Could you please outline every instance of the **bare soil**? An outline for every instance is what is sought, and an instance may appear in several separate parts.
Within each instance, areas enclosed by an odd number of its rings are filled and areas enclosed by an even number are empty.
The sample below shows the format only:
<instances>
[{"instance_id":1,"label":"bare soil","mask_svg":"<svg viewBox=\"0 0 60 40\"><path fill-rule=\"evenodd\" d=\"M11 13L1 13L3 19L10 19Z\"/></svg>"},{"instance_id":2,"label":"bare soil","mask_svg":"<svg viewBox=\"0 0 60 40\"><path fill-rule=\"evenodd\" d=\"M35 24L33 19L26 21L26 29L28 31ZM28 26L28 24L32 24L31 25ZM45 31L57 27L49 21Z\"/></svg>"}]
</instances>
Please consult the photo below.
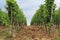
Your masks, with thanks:
<instances>
[{"instance_id":1,"label":"bare soil","mask_svg":"<svg viewBox=\"0 0 60 40\"><path fill-rule=\"evenodd\" d=\"M50 34L48 34L44 31L42 30L37 26L25 26L23 27L22 27L18 33L13 33L16 35L12 38L7 38L7 40L52 40L52 37L48 35ZM3 40L1 37L0 40ZM1 31L1 27L0 29Z\"/></svg>"},{"instance_id":2,"label":"bare soil","mask_svg":"<svg viewBox=\"0 0 60 40\"><path fill-rule=\"evenodd\" d=\"M40 29L39 27L35 26L28 26L26 27L22 27L20 31L14 38L14 40L51 40L51 37L45 32L41 30Z\"/></svg>"}]
</instances>

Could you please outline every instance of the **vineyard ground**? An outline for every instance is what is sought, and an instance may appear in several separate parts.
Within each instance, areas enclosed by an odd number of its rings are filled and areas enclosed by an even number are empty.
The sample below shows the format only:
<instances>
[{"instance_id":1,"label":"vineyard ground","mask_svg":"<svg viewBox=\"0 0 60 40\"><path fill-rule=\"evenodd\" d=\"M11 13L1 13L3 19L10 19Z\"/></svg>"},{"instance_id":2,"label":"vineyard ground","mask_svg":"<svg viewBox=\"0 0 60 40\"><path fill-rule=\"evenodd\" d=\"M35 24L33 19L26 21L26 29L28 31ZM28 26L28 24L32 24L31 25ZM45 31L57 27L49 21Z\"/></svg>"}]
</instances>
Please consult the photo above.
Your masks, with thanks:
<instances>
[{"instance_id":1,"label":"vineyard ground","mask_svg":"<svg viewBox=\"0 0 60 40\"><path fill-rule=\"evenodd\" d=\"M54 37L50 36L49 35L49 34L39 28L40 27L34 26L25 26L21 28L19 32L15 34L14 32L15 36L12 38L7 38L7 40L53 40ZM5 40L4 37L3 38L1 35L0 40ZM57 35L58 38L58 34L60 35L59 33L56 33L54 34ZM2 28L0 28L0 31L4 29ZM59 40L60 40L60 38L58 39ZM3 33L2 34L3 36Z\"/></svg>"}]
</instances>

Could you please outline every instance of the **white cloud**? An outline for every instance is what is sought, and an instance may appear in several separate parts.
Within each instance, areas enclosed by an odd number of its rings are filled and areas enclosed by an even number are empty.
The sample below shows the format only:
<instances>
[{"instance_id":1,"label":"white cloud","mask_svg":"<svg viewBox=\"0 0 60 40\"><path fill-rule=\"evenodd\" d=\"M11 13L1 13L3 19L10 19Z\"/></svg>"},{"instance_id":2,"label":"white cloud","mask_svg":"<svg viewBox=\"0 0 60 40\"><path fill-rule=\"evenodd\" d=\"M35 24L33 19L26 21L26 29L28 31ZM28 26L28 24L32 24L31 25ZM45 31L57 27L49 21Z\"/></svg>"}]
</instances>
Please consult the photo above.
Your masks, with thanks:
<instances>
[{"instance_id":1,"label":"white cloud","mask_svg":"<svg viewBox=\"0 0 60 40\"><path fill-rule=\"evenodd\" d=\"M0 9L4 10L5 12L5 3L6 5L5 0L0 0Z\"/></svg>"},{"instance_id":2,"label":"white cloud","mask_svg":"<svg viewBox=\"0 0 60 40\"><path fill-rule=\"evenodd\" d=\"M60 0L55 0L55 3L58 9L60 6Z\"/></svg>"},{"instance_id":3,"label":"white cloud","mask_svg":"<svg viewBox=\"0 0 60 40\"><path fill-rule=\"evenodd\" d=\"M37 9L38 9L39 5L40 5L44 3L44 1L40 0L17 0L18 5L21 7L27 19L27 21L28 25L29 25L32 17Z\"/></svg>"},{"instance_id":4,"label":"white cloud","mask_svg":"<svg viewBox=\"0 0 60 40\"><path fill-rule=\"evenodd\" d=\"M33 7L37 6L44 3L43 2L42 0L38 1L39 0L35 1L37 0L25 0L23 1L17 0L17 2L19 5L20 6L23 8L28 8L32 6Z\"/></svg>"}]
</instances>

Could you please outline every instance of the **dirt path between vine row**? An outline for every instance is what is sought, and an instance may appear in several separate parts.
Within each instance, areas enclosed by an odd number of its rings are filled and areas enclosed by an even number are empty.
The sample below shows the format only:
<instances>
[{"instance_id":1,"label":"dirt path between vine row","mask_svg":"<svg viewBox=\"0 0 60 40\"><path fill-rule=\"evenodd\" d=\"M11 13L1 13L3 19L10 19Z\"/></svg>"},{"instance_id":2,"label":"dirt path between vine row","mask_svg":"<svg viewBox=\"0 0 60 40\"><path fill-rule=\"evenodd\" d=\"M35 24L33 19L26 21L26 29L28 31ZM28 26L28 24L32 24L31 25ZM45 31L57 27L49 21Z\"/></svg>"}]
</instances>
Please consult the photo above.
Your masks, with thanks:
<instances>
[{"instance_id":1,"label":"dirt path between vine row","mask_svg":"<svg viewBox=\"0 0 60 40\"><path fill-rule=\"evenodd\" d=\"M19 33L19 34L16 35L16 37L14 37L14 40L51 40L51 38L52 37L48 36L49 35L44 32L45 31L40 30L40 28L36 26L25 26L27 27L22 27Z\"/></svg>"},{"instance_id":2,"label":"dirt path between vine row","mask_svg":"<svg viewBox=\"0 0 60 40\"><path fill-rule=\"evenodd\" d=\"M24 26L20 29L19 33L18 33L12 38L11 39L9 38L6 40L53 40L51 39L52 37L48 35L45 31L41 30L38 26ZM1 37L0 40L3 40ZM2 29L2 28L1 27L1 29Z\"/></svg>"}]
</instances>

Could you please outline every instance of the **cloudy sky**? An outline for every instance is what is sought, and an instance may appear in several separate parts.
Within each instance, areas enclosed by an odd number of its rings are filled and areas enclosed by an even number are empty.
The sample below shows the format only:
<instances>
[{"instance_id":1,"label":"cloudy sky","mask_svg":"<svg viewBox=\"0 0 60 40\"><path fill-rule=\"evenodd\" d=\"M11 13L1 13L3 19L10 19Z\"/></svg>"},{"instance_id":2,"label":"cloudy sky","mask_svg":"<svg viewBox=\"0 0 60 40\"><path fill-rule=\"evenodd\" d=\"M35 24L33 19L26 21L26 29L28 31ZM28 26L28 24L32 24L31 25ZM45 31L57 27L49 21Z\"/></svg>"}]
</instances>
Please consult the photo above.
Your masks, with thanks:
<instances>
[{"instance_id":1,"label":"cloudy sky","mask_svg":"<svg viewBox=\"0 0 60 40\"><path fill-rule=\"evenodd\" d=\"M24 13L25 16L27 20L27 24L29 25L32 17L41 4L44 4L44 0L43 1L41 0L17 0L17 3ZM0 8L5 11L4 6L6 5L5 0L0 0ZM58 9L60 6L60 0L55 0L55 3L57 6Z\"/></svg>"}]
</instances>

